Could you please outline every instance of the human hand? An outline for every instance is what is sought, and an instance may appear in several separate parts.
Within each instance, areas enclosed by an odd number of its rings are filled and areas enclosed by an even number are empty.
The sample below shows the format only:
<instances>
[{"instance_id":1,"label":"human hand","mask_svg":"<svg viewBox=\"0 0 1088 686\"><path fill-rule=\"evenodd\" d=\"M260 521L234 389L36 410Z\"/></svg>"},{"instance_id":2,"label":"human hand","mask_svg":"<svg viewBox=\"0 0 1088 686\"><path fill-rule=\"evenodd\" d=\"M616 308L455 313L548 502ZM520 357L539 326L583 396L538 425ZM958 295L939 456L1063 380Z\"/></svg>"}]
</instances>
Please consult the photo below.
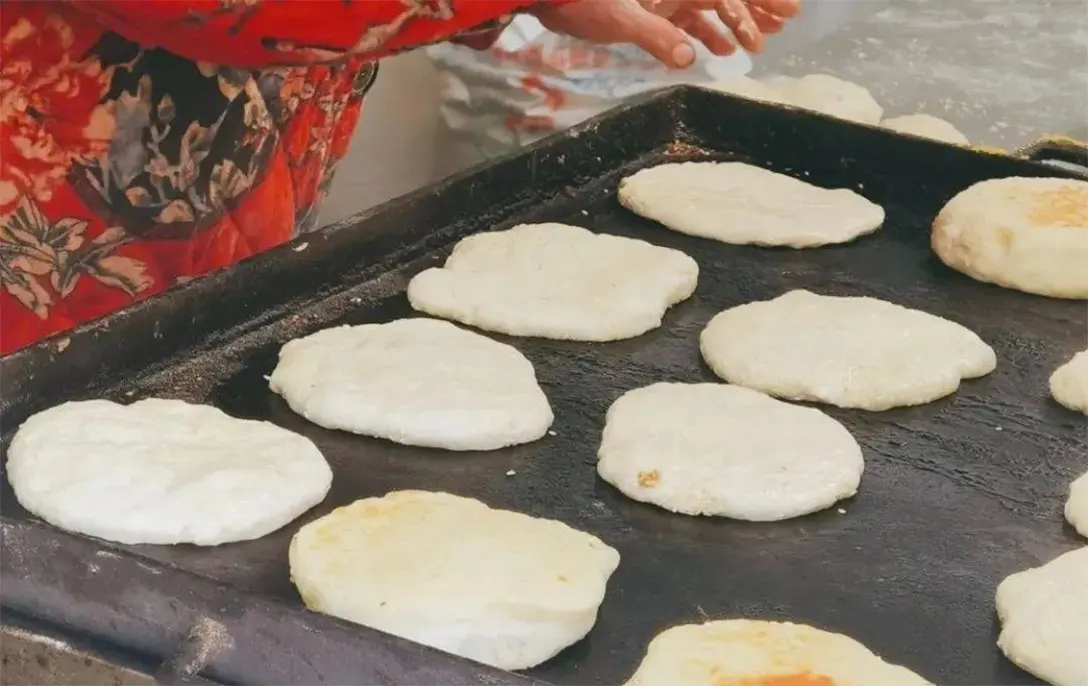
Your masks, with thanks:
<instances>
[{"instance_id":1,"label":"human hand","mask_svg":"<svg viewBox=\"0 0 1088 686\"><path fill-rule=\"evenodd\" d=\"M801 0L715 0L701 1L681 0L639 0L644 7L658 15L669 19L697 39L705 43L702 37L688 29L699 27L700 33L709 35L704 27L709 26L720 36L719 27L707 21L704 10L713 10L734 35L741 46L747 51L757 53L764 49L764 35L778 33L787 21L799 13ZM731 42L725 54L731 54L736 48Z\"/></svg>"},{"instance_id":2,"label":"human hand","mask_svg":"<svg viewBox=\"0 0 1088 686\"><path fill-rule=\"evenodd\" d=\"M711 21L703 12L714 10L742 47L751 52L763 50L764 34L777 33L788 19L796 15L800 8L800 0L574 0L566 3L542 3L532 10L545 27L554 32L597 43L635 43L671 68L685 68L694 61L695 55L689 37L701 41L713 54L728 55L736 51L736 46L719 25Z\"/></svg>"},{"instance_id":3,"label":"human hand","mask_svg":"<svg viewBox=\"0 0 1088 686\"><path fill-rule=\"evenodd\" d=\"M509 23L509 17L493 21L461 33L451 38L451 42L479 51L484 51L491 48Z\"/></svg>"}]
</instances>

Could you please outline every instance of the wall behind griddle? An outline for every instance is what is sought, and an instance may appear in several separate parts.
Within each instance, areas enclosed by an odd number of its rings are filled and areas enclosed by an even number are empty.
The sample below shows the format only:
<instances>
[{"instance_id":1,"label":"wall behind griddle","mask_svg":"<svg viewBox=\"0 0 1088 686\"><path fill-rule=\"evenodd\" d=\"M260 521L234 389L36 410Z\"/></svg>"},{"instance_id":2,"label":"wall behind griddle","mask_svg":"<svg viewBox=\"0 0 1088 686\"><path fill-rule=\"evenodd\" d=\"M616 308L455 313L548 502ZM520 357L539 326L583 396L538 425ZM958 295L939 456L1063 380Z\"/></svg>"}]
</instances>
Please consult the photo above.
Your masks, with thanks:
<instances>
[{"instance_id":1,"label":"wall behind griddle","mask_svg":"<svg viewBox=\"0 0 1088 686\"><path fill-rule=\"evenodd\" d=\"M439 77L423 53L417 52L386 59L381 64L377 79L364 105L360 124L346 158L342 161L322 210L322 222L327 223L346 218L355 213L429 183L433 176L440 133L438 110Z\"/></svg>"}]
</instances>

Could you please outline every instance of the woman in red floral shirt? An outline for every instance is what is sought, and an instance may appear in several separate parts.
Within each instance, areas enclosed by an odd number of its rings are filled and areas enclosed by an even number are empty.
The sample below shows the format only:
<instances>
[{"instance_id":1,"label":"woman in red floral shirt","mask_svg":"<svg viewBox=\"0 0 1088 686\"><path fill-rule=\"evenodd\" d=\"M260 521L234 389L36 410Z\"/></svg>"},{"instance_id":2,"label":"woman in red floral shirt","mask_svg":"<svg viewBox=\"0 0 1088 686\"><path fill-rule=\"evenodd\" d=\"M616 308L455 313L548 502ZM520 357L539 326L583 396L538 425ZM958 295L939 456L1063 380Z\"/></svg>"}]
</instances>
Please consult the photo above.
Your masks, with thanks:
<instances>
[{"instance_id":1,"label":"woman in red floral shirt","mask_svg":"<svg viewBox=\"0 0 1088 686\"><path fill-rule=\"evenodd\" d=\"M0 354L5 354L203 274L282 243L315 227L318 206L358 121L363 95L375 76L375 58L446 38L483 46L501 30L503 14L531 10L550 29L595 42L634 42L673 68L686 66L693 58L688 35L724 55L735 48L699 11L715 8L745 49L760 50L763 33L776 32L798 9L798 0L415 0L0 0Z\"/></svg>"}]
</instances>

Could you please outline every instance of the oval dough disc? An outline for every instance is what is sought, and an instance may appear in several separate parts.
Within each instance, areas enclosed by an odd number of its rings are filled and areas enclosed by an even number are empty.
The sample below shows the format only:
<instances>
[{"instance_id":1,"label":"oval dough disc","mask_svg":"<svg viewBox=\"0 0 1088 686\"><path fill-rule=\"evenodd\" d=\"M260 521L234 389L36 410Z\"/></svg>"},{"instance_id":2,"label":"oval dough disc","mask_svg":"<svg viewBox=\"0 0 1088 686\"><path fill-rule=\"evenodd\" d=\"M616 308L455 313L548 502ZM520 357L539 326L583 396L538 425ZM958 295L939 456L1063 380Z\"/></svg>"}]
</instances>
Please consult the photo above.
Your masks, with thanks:
<instances>
[{"instance_id":1,"label":"oval dough disc","mask_svg":"<svg viewBox=\"0 0 1088 686\"><path fill-rule=\"evenodd\" d=\"M996 609L1002 625L998 645L1009 660L1028 672L1055 686L1082 686L1088 683L1088 620L1088 546L1064 554L1042 566L1013 574L999 584L996 595Z\"/></svg>"},{"instance_id":2,"label":"oval dough disc","mask_svg":"<svg viewBox=\"0 0 1088 686\"><path fill-rule=\"evenodd\" d=\"M725 81L708 84L705 87L710 89L744 98L778 104L789 104L777 88L746 76L739 76Z\"/></svg>"},{"instance_id":3,"label":"oval dough disc","mask_svg":"<svg viewBox=\"0 0 1088 686\"><path fill-rule=\"evenodd\" d=\"M1088 350L1078 353L1069 361L1058 368L1051 376L1049 380L1050 391L1054 399L1066 408L1088 414Z\"/></svg>"},{"instance_id":4,"label":"oval dough disc","mask_svg":"<svg viewBox=\"0 0 1088 686\"><path fill-rule=\"evenodd\" d=\"M968 145L969 141L963 134L950 123L940 118L925 114L915 114L886 119L880 124L884 128L901 133L905 133L957 145Z\"/></svg>"},{"instance_id":5,"label":"oval dough disc","mask_svg":"<svg viewBox=\"0 0 1088 686\"><path fill-rule=\"evenodd\" d=\"M1079 534L1088 538L1088 471L1071 484L1069 495L1064 512L1067 520Z\"/></svg>"},{"instance_id":6,"label":"oval dough disc","mask_svg":"<svg viewBox=\"0 0 1088 686\"><path fill-rule=\"evenodd\" d=\"M681 252L629 238L593 233L580 227L551 223L521 225L508 230L472 235L459 242L442 268L430 268L413 277L408 288L408 297L414 309L483 329L512 335L586 341L610 341L634 337L660 326L665 310L692 295L698 279L698 267L693 259Z\"/></svg>"},{"instance_id":7,"label":"oval dough disc","mask_svg":"<svg viewBox=\"0 0 1088 686\"><path fill-rule=\"evenodd\" d=\"M621 181L617 197L623 206L640 215L658 222L675 231L728 243L801 248L848 242L878 229L885 219L884 209L854 192L846 189L824 189L788 176L743 163L731 162L685 162L664 164L641 170Z\"/></svg>"},{"instance_id":8,"label":"oval dough disc","mask_svg":"<svg viewBox=\"0 0 1088 686\"><path fill-rule=\"evenodd\" d=\"M476 500L438 492L396 491L382 497L359 500L302 527L291 542L289 553L291 577L308 608L329 614L503 669L526 669L542 663L585 636L593 626L609 578L619 564L619 553L593 536L573 529L560 522L492 508Z\"/></svg>"},{"instance_id":9,"label":"oval dough disc","mask_svg":"<svg viewBox=\"0 0 1088 686\"><path fill-rule=\"evenodd\" d=\"M951 199L936 217L931 235L932 249L946 265L977 280L1031 293L1058 298L1088 299L1088 182L1068 179L1011 177L984 181L971 186Z\"/></svg>"},{"instance_id":10,"label":"oval dough disc","mask_svg":"<svg viewBox=\"0 0 1088 686\"><path fill-rule=\"evenodd\" d=\"M869 297L833 297L796 289L770 301L754 302L728 309L714 317L699 337L703 357L717 375L727 381L786 399L821 402L843 407L877 411L927 403L955 392L962 379L983 376L995 370L996 357L992 349L971 331L958 324L933 315Z\"/></svg>"},{"instance_id":11,"label":"oval dough disc","mask_svg":"<svg viewBox=\"0 0 1088 686\"><path fill-rule=\"evenodd\" d=\"M842 119L870 125L878 125L883 115L883 109L866 88L854 83L828 75L814 74L796 78L783 78L771 83L759 81L743 76L712 84L708 88L750 99L806 109Z\"/></svg>"},{"instance_id":12,"label":"oval dough disc","mask_svg":"<svg viewBox=\"0 0 1088 686\"><path fill-rule=\"evenodd\" d=\"M532 364L515 348L440 320L420 318L328 329L288 342L281 350L278 363L270 378L270 389L284 397L293 410L320 426L383 438L403 444L458 450L490 450L537 440L544 435L554 418L546 396L538 385Z\"/></svg>"},{"instance_id":13,"label":"oval dough disc","mask_svg":"<svg viewBox=\"0 0 1088 686\"><path fill-rule=\"evenodd\" d=\"M795 79L789 79L776 86L781 98L791 105L846 120L871 125L879 124L883 115L883 109L875 100L867 89L857 84L832 76L820 74L814 74Z\"/></svg>"},{"instance_id":14,"label":"oval dough disc","mask_svg":"<svg viewBox=\"0 0 1088 686\"><path fill-rule=\"evenodd\" d=\"M692 515L716 515L751 521L774 521L800 516L825 508L856 493L864 466L861 448L842 424L816 409L791 405L746 388L716 384L659 383L625 393L609 409L599 452L598 473L605 480L636 501L652 503L670 511Z\"/></svg>"},{"instance_id":15,"label":"oval dough disc","mask_svg":"<svg viewBox=\"0 0 1088 686\"><path fill-rule=\"evenodd\" d=\"M652 640L638 669L624 686L929 686L929 682L906 668L888 663L853 638L801 624L743 619L710 621L700 625L682 625L665 630Z\"/></svg>"},{"instance_id":16,"label":"oval dough disc","mask_svg":"<svg viewBox=\"0 0 1088 686\"><path fill-rule=\"evenodd\" d=\"M33 514L60 528L125 544L192 544L205 546L259 538L282 527L324 499L331 485L332 471L315 445L308 439L267 422L235 419L214 408L175 400L147 399L126 406L103 400L65 403L30 417L19 429L8 452L7 474L19 503Z\"/></svg>"}]
</instances>

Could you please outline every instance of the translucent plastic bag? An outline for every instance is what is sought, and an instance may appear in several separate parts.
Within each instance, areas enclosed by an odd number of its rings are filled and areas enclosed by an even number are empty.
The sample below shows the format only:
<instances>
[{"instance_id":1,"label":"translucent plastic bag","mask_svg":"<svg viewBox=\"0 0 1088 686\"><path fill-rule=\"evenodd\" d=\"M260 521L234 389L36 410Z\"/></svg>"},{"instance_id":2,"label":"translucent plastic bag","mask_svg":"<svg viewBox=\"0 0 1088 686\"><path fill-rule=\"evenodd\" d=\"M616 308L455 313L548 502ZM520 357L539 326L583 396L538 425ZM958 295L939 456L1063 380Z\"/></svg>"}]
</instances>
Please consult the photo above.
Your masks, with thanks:
<instances>
[{"instance_id":1,"label":"translucent plastic bag","mask_svg":"<svg viewBox=\"0 0 1088 686\"><path fill-rule=\"evenodd\" d=\"M669 70L636 45L597 45L549 32L532 16L518 15L491 48L483 52L452 44L439 44L425 49L443 77L441 116L446 126L485 158L506 152L573 125L617 105L634 95L672 85L711 83L747 73L753 67L749 56L741 50L731 57L716 57L703 46L696 44L697 61L685 71Z\"/></svg>"}]
</instances>

